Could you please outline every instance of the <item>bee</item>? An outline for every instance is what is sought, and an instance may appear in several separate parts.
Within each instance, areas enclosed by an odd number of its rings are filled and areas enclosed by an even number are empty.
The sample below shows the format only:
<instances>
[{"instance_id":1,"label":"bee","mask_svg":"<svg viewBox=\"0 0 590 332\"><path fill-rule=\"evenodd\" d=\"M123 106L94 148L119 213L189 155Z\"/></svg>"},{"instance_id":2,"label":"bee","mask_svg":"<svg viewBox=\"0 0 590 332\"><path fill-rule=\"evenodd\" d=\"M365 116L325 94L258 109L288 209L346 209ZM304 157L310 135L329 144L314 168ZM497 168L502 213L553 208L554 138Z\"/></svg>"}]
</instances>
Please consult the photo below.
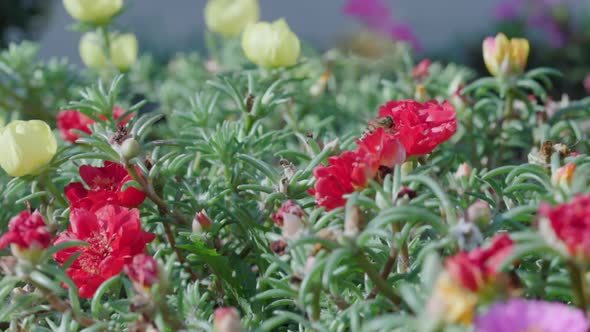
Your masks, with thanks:
<instances>
[{"instance_id":1,"label":"bee","mask_svg":"<svg viewBox=\"0 0 590 332\"><path fill-rule=\"evenodd\" d=\"M363 133L363 138L368 135L370 134L379 128L383 128L387 131L392 129L396 126L393 119L390 115L385 117L379 118L371 120Z\"/></svg>"}]
</instances>

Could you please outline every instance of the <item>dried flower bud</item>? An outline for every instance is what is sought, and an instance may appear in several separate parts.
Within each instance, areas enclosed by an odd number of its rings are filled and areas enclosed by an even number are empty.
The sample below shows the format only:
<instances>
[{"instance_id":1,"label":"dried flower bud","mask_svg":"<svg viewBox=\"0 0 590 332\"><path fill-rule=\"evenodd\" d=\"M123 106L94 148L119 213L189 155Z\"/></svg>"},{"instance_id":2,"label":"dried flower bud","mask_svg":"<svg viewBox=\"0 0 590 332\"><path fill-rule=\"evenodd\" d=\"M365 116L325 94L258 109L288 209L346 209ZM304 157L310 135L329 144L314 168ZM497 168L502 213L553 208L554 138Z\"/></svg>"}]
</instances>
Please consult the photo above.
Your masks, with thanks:
<instances>
[{"instance_id":1,"label":"dried flower bud","mask_svg":"<svg viewBox=\"0 0 590 332\"><path fill-rule=\"evenodd\" d=\"M238 332L242 330L241 325L240 316L238 312L235 308L231 307L223 307L215 310L214 315L214 332Z\"/></svg>"},{"instance_id":2,"label":"dried flower bud","mask_svg":"<svg viewBox=\"0 0 590 332\"><path fill-rule=\"evenodd\" d=\"M131 262L125 265L124 269L126 273L133 282L137 290L141 291L149 289L160 280L158 264L153 257L145 254L139 254L134 256Z\"/></svg>"},{"instance_id":3,"label":"dried flower bud","mask_svg":"<svg viewBox=\"0 0 590 332\"><path fill-rule=\"evenodd\" d=\"M344 234L349 237L355 237L361 232L365 225L366 221L365 217L361 209L357 206L353 206L348 213L345 218L344 227Z\"/></svg>"},{"instance_id":4,"label":"dried flower bud","mask_svg":"<svg viewBox=\"0 0 590 332\"><path fill-rule=\"evenodd\" d=\"M276 240L278 241L273 241L270 245L270 249L275 253L280 256L284 255L287 247L287 243L282 240Z\"/></svg>"},{"instance_id":5,"label":"dried flower bud","mask_svg":"<svg viewBox=\"0 0 590 332\"><path fill-rule=\"evenodd\" d=\"M419 102L425 102L429 99L428 94L424 85L420 84L419 83L416 87L414 97L415 100Z\"/></svg>"},{"instance_id":6,"label":"dried flower bud","mask_svg":"<svg viewBox=\"0 0 590 332\"><path fill-rule=\"evenodd\" d=\"M405 198L409 200L413 199L417 197L417 195L416 191L409 187L402 187L398 193L397 197L398 199L402 199Z\"/></svg>"}]
</instances>

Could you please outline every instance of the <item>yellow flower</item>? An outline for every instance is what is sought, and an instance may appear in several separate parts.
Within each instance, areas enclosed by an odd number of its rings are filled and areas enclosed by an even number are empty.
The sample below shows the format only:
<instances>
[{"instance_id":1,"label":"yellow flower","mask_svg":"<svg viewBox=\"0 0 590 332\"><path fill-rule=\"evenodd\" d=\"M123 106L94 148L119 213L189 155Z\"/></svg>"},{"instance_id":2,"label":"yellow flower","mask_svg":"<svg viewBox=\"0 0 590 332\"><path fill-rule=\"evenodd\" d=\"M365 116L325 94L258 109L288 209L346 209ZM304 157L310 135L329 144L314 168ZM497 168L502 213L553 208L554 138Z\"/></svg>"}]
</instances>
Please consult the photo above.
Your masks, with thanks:
<instances>
[{"instance_id":1,"label":"yellow flower","mask_svg":"<svg viewBox=\"0 0 590 332\"><path fill-rule=\"evenodd\" d=\"M300 51L300 43L298 38L290 29L285 20L281 19L272 23L264 22L260 22L248 25L244 31L242 38L242 47L248 59L259 66L268 67L284 67L296 64Z\"/></svg>"},{"instance_id":2,"label":"yellow flower","mask_svg":"<svg viewBox=\"0 0 590 332\"><path fill-rule=\"evenodd\" d=\"M478 299L477 294L469 291L454 281L448 273L444 272L439 276L427 308L432 317L441 318L446 322L452 324L459 323L465 325L469 325L472 323Z\"/></svg>"},{"instance_id":3,"label":"yellow flower","mask_svg":"<svg viewBox=\"0 0 590 332\"><path fill-rule=\"evenodd\" d=\"M114 33L110 35L110 60L114 66L120 70L125 71L134 64L137 59L138 53L138 42L134 34L116 34ZM82 36L79 47L80 55L83 63L90 68L104 68L108 66L109 60L105 53L105 43L103 39L99 34L92 32L88 32Z\"/></svg>"},{"instance_id":4,"label":"yellow flower","mask_svg":"<svg viewBox=\"0 0 590 332\"><path fill-rule=\"evenodd\" d=\"M561 167L554 172L552 176L552 183L557 186L558 185L571 185L576 168L576 164L574 163L567 163L567 164Z\"/></svg>"},{"instance_id":5,"label":"yellow flower","mask_svg":"<svg viewBox=\"0 0 590 332\"><path fill-rule=\"evenodd\" d=\"M12 122L0 130L0 165L10 176L20 176L37 174L41 168L51 161L57 150L57 143L55 137L47 123L38 120L24 121L17 120Z\"/></svg>"},{"instance_id":6,"label":"yellow flower","mask_svg":"<svg viewBox=\"0 0 590 332\"><path fill-rule=\"evenodd\" d=\"M500 33L495 37L489 37L485 39L482 45L484 61L489 72L494 76L499 76L501 77L513 74L518 74L523 72L526 65L530 49L529 43L527 39L518 38L508 39L505 34Z\"/></svg>"},{"instance_id":7,"label":"yellow flower","mask_svg":"<svg viewBox=\"0 0 590 332\"><path fill-rule=\"evenodd\" d=\"M99 24L107 22L111 18L120 11L123 5L123 0L63 0L63 3L66 10L71 16L80 21L90 23L95 23Z\"/></svg>"},{"instance_id":8,"label":"yellow flower","mask_svg":"<svg viewBox=\"0 0 590 332\"><path fill-rule=\"evenodd\" d=\"M216 32L226 37L231 37L239 35L248 24L257 22L259 18L259 6L257 0L209 0L204 11L206 24L209 30Z\"/></svg>"},{"instance_id":9,"label":"yellow flower","mask_svg":"<svg viewBox=\"0 0 590 332\"><path fill-rule=\"evenodd\" d=\"M138 55L138 43L137 39L134 34L128 33L126 34L122 34L114 35L114 37L111 37L111 45L110 50L111 60L114 66L120 70L125 71L135 63L137 59Z\"/></svg>"},{"instance_id":10,"label":"yellow flower","mask_svg":"<svg viewBox=\"0 0 590 332\"><path fill-rule=\"evenodd\" d=\"M96 33L92 32L88 32L83 35L80 41L79 47L79 51L82 61L87 67L94 68L105 68L108 64L108 60L105 54L104 49L105 49L103 41L100 35Z\"/></svg>"}]
</instances>

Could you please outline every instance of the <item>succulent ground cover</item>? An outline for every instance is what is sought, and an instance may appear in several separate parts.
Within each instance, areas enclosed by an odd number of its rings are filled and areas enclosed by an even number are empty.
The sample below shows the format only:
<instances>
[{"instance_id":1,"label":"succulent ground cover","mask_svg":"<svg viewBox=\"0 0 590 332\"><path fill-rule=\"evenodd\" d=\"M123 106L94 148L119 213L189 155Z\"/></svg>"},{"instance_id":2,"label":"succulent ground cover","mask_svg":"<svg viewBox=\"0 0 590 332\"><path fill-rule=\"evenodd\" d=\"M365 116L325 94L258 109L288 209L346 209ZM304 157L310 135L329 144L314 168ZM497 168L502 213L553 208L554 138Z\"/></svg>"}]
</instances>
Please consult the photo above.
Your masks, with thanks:
<instances>
[{"instance_id":1,"label":"succulent ground cover","mask_svg":"<svg viewBox=\"0 0 590 332\"><path fill-rule=\"evenodd\" d=\"M3 223L0 292L0 325L10 331L529 331L589 331L590 209L588 139L590 99L553 102L549 96L562 74L552 68L525 68L531 50L527 40L499 34L482 41L482 59L491 75L479 78L467 67L414 58L408 45L373 38L380 48L378 57L360 56L336 49L320 54L299 39L284 20L260 23L256 0L210 0L205 13L209 31L209 54L179 54L167 65L139 52L134 35L113 31L113 16L122 10L122 1L64 0L67 11L80 22L82 60L89 68L81 71L63 60L38 61L35 43L14 44L0 53L0 107L6 119L0 130L0 219Z\"/></svg>"}]
</instances>

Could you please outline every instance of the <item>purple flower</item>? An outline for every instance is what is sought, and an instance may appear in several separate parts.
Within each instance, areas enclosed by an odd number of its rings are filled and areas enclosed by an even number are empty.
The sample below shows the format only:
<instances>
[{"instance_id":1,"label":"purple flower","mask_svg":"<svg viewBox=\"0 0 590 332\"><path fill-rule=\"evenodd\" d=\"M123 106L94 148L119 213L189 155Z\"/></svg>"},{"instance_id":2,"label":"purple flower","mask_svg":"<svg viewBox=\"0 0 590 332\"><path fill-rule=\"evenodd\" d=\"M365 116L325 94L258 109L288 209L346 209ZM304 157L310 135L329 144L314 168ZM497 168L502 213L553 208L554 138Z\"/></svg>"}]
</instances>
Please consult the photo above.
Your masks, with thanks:
<instances>
[{"instance_id":1,"label":"purple flower","mask_svg":"<svg viewBox=\"0 0 590 332\"><path fill-rule=\"evenodd\" d=\"M523 332L528 331L551 332L560 332L564 331L573 332L587 332L590 328L590 322L584 313L580 310L566 305L562 303L519 299L513 299L503 303L497 303L491 306L485 314L477 316L475 320L476 332Z\"/></svg>"},{"instance_id":2,"label":"purple flower","mask_svg":"<svg viewBox=\"0 0 590 332\"><path fill-rule=\"evenodd\" d=\"M495 11L495 17L500 20L513 20L517 18L521 9L523 4L522 1L506 0L496 6Z\"/></svg>"}]
</instances>

